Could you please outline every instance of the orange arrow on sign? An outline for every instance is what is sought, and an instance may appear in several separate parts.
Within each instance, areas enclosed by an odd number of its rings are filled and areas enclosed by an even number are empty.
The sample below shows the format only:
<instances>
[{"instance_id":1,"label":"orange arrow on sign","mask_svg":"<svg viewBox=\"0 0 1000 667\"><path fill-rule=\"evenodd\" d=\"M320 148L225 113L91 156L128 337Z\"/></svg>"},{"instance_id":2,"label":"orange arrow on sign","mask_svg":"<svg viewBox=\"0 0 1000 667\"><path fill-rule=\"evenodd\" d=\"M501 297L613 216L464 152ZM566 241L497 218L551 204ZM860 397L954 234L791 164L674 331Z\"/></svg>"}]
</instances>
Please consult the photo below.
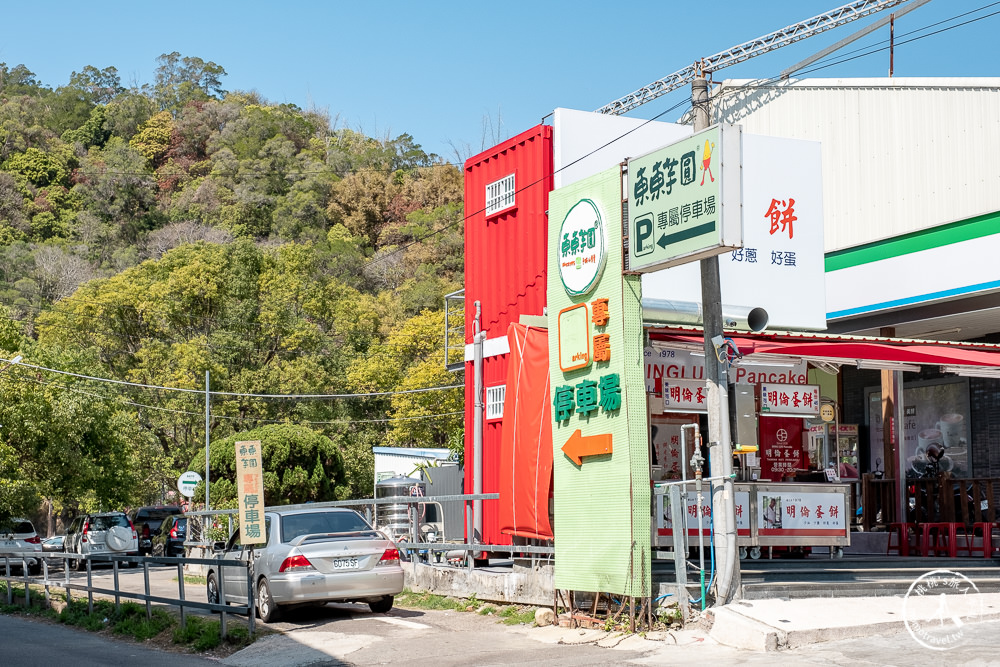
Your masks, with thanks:
<instances>
[{"instance_id":1,"label":"orange arrow on sign","mask_svg":"<svg viewBox=\"0 0 1000 667\"><path fill-rule=\"evenodd\" d=\"M562 450L576 465L582 466L582 457L587 456L612 453L612 434L603 434L588 436L583 436L581 430L577 429L563 445Z\"/></svg>"}]
</instances>

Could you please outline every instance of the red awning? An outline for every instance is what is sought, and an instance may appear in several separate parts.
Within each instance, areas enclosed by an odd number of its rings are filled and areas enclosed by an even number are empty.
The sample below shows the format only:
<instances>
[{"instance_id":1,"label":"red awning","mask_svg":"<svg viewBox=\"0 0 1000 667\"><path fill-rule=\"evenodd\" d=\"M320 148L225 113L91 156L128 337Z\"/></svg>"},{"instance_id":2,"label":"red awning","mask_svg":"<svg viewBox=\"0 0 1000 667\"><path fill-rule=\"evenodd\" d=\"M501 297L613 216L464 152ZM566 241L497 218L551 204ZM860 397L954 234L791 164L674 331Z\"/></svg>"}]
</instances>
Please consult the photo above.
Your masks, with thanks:
<instances>
[{"instance_id":1,"label":"red awning","mask_svg":"<svg viewBox=\"0 0 1000 667\"><path fill-rule=\"evenodd\" d=\"M973 344L946 344L898 339L863 338L846 336L761 334L757 335L741 335L729 337L744 356L758 354L791 356L809 359L824 359L848 362L864 360L926 365L993 367L1000 367L1000 346ZM656 333L652 334L654 339L666 342L677 342L689 346L702 345L703 338L701 334L680 333Z\"/></svg>"}]
</instances>

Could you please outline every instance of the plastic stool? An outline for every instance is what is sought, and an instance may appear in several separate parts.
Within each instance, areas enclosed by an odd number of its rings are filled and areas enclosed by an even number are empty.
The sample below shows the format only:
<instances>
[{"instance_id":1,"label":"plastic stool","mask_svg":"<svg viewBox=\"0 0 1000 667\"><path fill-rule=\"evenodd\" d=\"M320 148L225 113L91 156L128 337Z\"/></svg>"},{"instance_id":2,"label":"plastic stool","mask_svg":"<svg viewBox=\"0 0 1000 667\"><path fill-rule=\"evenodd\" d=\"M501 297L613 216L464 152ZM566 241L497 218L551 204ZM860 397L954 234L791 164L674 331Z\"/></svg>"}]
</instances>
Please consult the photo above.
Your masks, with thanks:
<instances>
[{"instance_id":1,"label":"plastic stool","mask_svg":"<svg viewBox=\"0 0 1000 667\"><path fill-rule=\"evenodd\" d=\"M889 537L887 543L886 555L890 555L890 552L894 551L904 558L910 555L910 532L912 528L916 532L915 524L906 522L900 523L890 523L888 527L889 533ZM893 536L896 536L896 543L893 545Z\"/></svg>"},{"instance_id":2,"label":"plastic stool","mask_svg":"<svg viewBox=\"0 0 1000 667\"><path fill-rule=\"evenodd\" d=\"M977 553L981 553L984 558L991 557L993 552L992 541L992 536L993 524L989 522L977 522L972 524L971 529L965 531L965 546L963 550L971 557ZM977 531L982 537L981 544L977 547L974 543Z\"/></svg>"},{"instance_id":3,"label":"plastic stool","mask_svg":"<svg viewBox=\"0 0 1000 667\"><path fill-rule=\"evenodd\" d=\"M953 558L957 557L957 530L959 524L947 522L932 522L922 524L922 528L920 544L920 551L922 557L945 555Z\"/></svg>"}]
</instances>

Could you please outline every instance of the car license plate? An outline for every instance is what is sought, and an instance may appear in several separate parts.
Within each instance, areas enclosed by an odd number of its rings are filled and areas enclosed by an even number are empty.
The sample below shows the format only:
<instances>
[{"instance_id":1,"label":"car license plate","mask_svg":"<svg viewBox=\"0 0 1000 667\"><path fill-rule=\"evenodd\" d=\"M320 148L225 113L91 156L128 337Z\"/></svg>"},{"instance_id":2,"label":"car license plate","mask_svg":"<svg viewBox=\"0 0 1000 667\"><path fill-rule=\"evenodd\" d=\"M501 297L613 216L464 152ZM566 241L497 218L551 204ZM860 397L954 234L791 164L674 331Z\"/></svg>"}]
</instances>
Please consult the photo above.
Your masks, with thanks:
<instances>
[{"instance_id":1,"label":"car license plate","mask_svg":"<svg viewBox=\"0 0 1000 667\"><path fill-rule=\"evenodd\" d=\"M333 568L336 570L357 569L359 565L357 557L350 557L348 558L333 559Z\"/></svg>"}]
</instances>

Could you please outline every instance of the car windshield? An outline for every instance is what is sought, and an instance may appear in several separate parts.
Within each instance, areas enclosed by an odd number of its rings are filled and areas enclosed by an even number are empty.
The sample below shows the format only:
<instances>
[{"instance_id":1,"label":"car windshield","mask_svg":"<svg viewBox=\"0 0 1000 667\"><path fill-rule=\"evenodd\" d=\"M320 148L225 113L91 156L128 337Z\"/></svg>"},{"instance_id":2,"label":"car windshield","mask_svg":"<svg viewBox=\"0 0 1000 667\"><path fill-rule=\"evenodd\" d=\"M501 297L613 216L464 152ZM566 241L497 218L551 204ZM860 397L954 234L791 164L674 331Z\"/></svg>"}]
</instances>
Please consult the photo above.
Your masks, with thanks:
<instances>
[{"instance_id":1,"label":"car windshield","mask_svg":"<svg viewBox=\"0 0 1000 667\"><path fill-rule=\"evenodd\" d=\"M116 515L96 516L91 518L90 523L90 530L95 531L104 531L116 526L129 527L128 519L124 514Z\"/></svg>"},{"instance_id":2,"label":"car windshield","mask_svg":"<svg viewBox=\"0 0 1000 667\"><path fill-rule=\"evenodd\" d=\"M302 535L322 533L336 533L372 530L360 515L353 511L347 512L337 511L339 512L319 512L281 516L281 534L284 542L289 542Z\"/></svg>"}]
</instances>

